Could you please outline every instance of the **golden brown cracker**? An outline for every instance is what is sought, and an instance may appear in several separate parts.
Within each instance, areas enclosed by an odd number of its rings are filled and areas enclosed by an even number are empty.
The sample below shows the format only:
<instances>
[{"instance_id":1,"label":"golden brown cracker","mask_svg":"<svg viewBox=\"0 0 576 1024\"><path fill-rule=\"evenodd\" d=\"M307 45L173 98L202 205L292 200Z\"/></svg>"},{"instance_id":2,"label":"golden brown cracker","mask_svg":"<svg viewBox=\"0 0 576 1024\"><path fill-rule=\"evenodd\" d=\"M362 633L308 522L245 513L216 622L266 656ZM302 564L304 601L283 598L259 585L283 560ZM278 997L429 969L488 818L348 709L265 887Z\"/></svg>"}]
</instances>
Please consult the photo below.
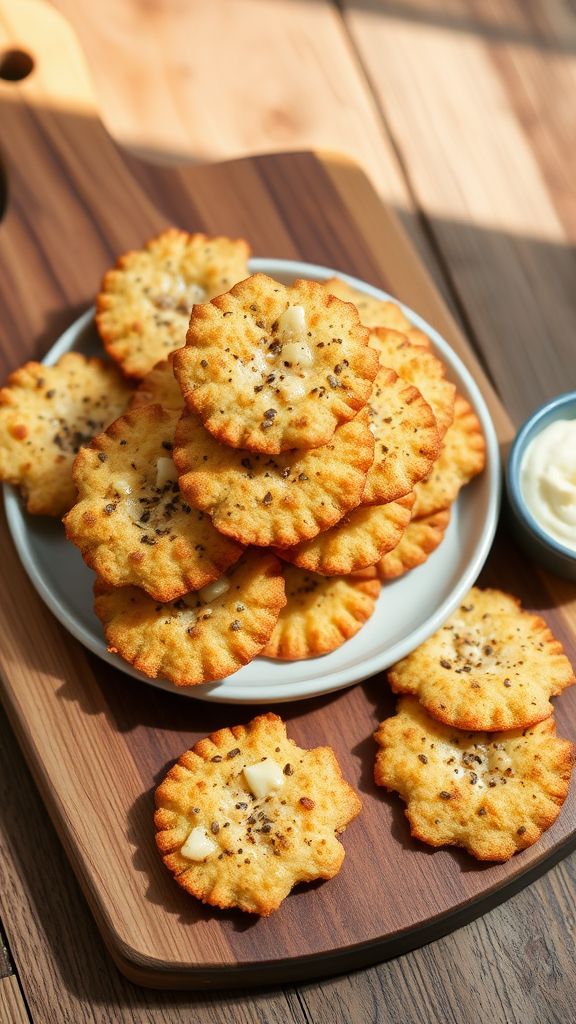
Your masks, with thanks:
<instances>
[{"instance_id":1,"label":"golden brown cracker","mask_svg":"<svg viewBox=\"0 0 576 1024\"><path fill-rule=\"evenodd\" d=\"M332 525L360 501L368 470L373 458L374 438L369 427L367 410L363 410L354 420L339 427L328 445L307 451L293 451L271 456L235 449L221 444L206 431L197 417L189 413L183 414L176 432L174 458L180 472L180 487L191 504L210 514L217 529L244 544L287 546L313 536Z\"/></svg>"},{"instance_id":2,"label":"golden brown cracker","mask_svg":"<svg viewBox=\"0 0 576 1024\"><path fill-rule=\"evenodd\" d=\"M251 251L246 241L219 237L211 238L201 233L191 234L171 227L152 239L140 250L127 252L119 258L115 267L105 275L97 301L96 323L107 351L129 377L142 378L171 352L184 345L191 311L194 304L208 301L248 275L248 259Z\"/></svg>"},{"instance_id":3,"label":"golden brown cracker","mask_svg":"<svg viewBox=\"0 0 576 1024\"><path fill-rule=\"evenodd\" d=\"M364 569L362 576L351 576L323 577L286 564L284 568L287 603L281 612L271 637L262 652L263 656L284 660L299 660L326 654L336 649L358 632L361 627L373 613L380 590L380 583L372 576L367 576Z\"/></svg>"},{"instance_id":4,"label":"golden brown cracker","mask_svg":"<svg viewBox=\"0 0 576 1024\"><path fill-rule=\"evenodd\" d=\"M167 679L179 686L191 686L227 677L252 660L260 651L271 635L280 610L285 603L284 582L278 560L266 552L248 552L222 577L200 591L194 592L167 603L159 603L135 586L112 587L100 580L95 585L95 612L102 622L109 649L150 677Z\"/></svg>"},{"instance_id":5,"label":"golden brown cracker","mask_svg":"<svg viewBox=\"0 0 576 1024\"><path fill-rule=\"evenodd\" d=\"M88 358L76 353L66 353L52 367L31 361L11 374L7 386L0 390L0 479L20 488L28 513L61 517L75 501L76 491L72 478L72 466L79 449L122 412L132 392L114 365L95 358Z\"/></svg>"},{"instance_id":6,"label":"golden brown cracker","mask_svg":"<svg viewBox=\"0 0 576 1024\"><path fill-rule=\"evenodd\" d=\"M141 381L133 393L130 404L127 408L132 409L147 404L159 404L165 409L182 411L184 403L180 389L174 375L172 355L165 360L157 363Z\"/></svg>"},{"instance_id":7,"label":"golden brown cracker","mask_svg":"<svg viewBox=\"0 0 576 1024\"><path fill-rule=\"evenodd\" d=\"M412 519L406 528L398 544L381 558L375 567L378 577L383 581L398 578L408 571L424 563L430 555L441 544L450 519L450 509L445 509L431 516L420 519Z\"/></svg>"},{"instance_id":8,"label":"golden brown cracker","mask_svg":"<svg viewBox=\"0 0 576 1024\"><path fill-rule=\"evenodd\" d=\"M369 405L371 428L375 438L374 462L368 473L362 500L363 504L382 504L396 500L411 491L415 483L429 474L440 451L440 442L435 417L430 407L417 389L397 375L395 371L381 366L374 383Z\"/></svg>"},{"instance_id":9,"label":"golden brown cracker","mask_svg":"<svg viewBox=\"0 0 576 1024\"><path fill-rule=\"evenodd\" d=\"M560 643L540 616L521 610L519 600L498 590L473 588L458 609L436 633L389 670L388 676L393 692L415 694L431 716L460 729L489 730L524 728L551 716L553 708L549 698L560 693L575 682L573 671Z\"/></svg>"},{"instance_id":10,"label":"golden brown cracker","mask_svg":"<svg viewBox=\"0 0 576 1024\"><path fill-rule=\"evenodd\" d=\"M449 844L463 847L481 861L506 861L515 853L532 845L555 821L567 795L576 749L573 744L556 736L555 724L552 717L530 728L491 733L481 732L462 732L432 720L414 697L407 697L398 702L397 714L381 723L375 737L379 750L376 757L375 774L376 783L398 793L407 805L405 810L413 837L435 847Z\"/></svg>"},{"instance_id":11,"label":"golden brown cracker","mask_svg":"<svg viewBox=\"0 0 576 1024\"><path fill-rule=\"evenodd\" d=\"M486 458L486 444L479 419L466 399L457 394L454 409L454 420L445 435L441 452L428 477L415 484L416 501L413 514L417 518L429 516L450 506L456 499L461 489L484 469Z\"/></svg>"},{"instance_id":12,"label":"golden brown cracker","mask_svg":"<svg viewBox=\"0 0 576 1024\"><path fill-rule=\"evenodd\" d=\"M332 748L301 749L287 737L285 725L279 717L269 712L244 725L223 729L202 740L180 758L156 790L156 841L165 864L182 888L205 903L224 908L235 908L265 916L277 909L296 883L336 876L344 858L344 849L337 837L360 812L362 803L353 789L344 779ZM271 788L248 782L250 770L265 764Z\"/></svg>"},{"instance_id":13,"label":"golden brown cracker","mask_svg":"<svg viewBox=\"0 0 576 1024\"><path fill-rule=\"evenodd\" d=\"M179 491L176 470L171 455L175 428L180 412L163 410L159 405L149 404L136 409L117 419L105 433L98 435L89 447L82 450L74 464L74 478L78 491L78 501L64 519L67 536L82 552L85 561L111 586L131 585L141 587L157 601L171 601L191 590L197 590L214 580L241 556L243 548L218 532L207 515L191 507Z\"/></svg>"},{"instance_id":14,"label":"golden brown cracker","mask_svg":"<svg viewBox=\"0 0 576 1024\"><path fill-rule=\"evenodd\" d=\"M454 419L455 385L445 378L446 370L440 358L432 352L419 345L412 344L403 333L388 329L376 328L371 330L369 344L379 352L381 363L395 370L402 378L416 387L430 406L436 418L439 435L441 440Z\"/></svg>"},{"instance_id":15,"label":"golden brown cracker","mask_svg":"<svg viewBox=\"0 0 576 1024\"><path fill-rule=\"evenodd\" d=\"M277 553L281 558L306 570L328 576L349 574L373 565L388 551L395 547L409 524L414 495L408 494L394 502L366 507L361 506L349 512L336 525L313 538L290 548L277 549Z\"/></svg>"},{"instance_id":16,"label":"golden brown cracker","mask_svg":"<svg viewBox=\"0 0 576 1024\"><path fill-rule=\"evenodd\" d=\"M317 282L298 280L289 288L262 274L256 274L205 305L194 307L185 347L175 357L175 372L188 407L200 417L206 429L222 442L234 447L275 455L286 450L320 447L329 441L338 425L348 422L367 401L378 364L367 347L368 331L360 325L356 308L326 293Z\"/></svg>"},{"instance_id":17,"label":"golden brown cracker","mask_svg":"<svg viewBox=\"0 0 576 1024\"><path fill-rule=\"evenodd\" d=\"M404 332L409 342L413 344L427 349L431 349L431 342L429 336L419 328L411 326ZM391 327L394 325L388 325Z\"/></svg>"},{"instance_id":18,"label":"golden brown cracker","mask_svg":"<svg viewBox=\"0 0 576 1024\"><path fill-rule=\"evenodd\" d=\"M381 300L355 288L337 277L333 277L324 282L324 286L329 293L336 296L342 300L354 304L358 310L362 324L367 327L387 327L399 331L406 332L411 329L411 323L396 303L389 300Z\"/></svg>"}]
</instances>

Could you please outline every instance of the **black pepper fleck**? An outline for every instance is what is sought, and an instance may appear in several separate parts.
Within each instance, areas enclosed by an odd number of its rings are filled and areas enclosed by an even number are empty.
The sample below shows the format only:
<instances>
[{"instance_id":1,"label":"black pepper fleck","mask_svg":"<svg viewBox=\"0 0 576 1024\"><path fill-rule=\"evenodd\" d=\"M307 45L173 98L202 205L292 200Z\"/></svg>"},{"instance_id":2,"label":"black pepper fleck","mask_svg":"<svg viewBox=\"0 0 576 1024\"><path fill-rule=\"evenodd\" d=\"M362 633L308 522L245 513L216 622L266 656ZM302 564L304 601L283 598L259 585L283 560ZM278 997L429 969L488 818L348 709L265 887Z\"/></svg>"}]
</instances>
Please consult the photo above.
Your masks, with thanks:
<instances>
[{"instance_id":1,"label":"black pepper fleck","mask_svg":"<svg viewBox=\"0 0 576 1024\"><path fill-rule=\"evenodd\" d=\"M315 804L310 798L306 797L302 797L299 801L300 805L304 807L305 809L310 810L314 808Z\"/></svg>"}]
</instances>

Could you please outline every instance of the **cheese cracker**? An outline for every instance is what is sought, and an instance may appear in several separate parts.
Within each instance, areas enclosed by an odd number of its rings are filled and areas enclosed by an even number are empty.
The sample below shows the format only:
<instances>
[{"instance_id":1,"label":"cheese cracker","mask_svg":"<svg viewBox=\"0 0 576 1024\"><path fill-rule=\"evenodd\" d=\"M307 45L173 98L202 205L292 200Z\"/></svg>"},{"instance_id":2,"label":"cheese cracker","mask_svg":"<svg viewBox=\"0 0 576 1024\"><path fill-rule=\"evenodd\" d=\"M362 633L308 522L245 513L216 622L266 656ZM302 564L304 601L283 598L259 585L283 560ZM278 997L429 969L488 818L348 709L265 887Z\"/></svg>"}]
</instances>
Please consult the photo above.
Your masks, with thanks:
<instances>
[{"instance_id":1,"label":"cheese cracker","mask_svg":"<svg viewBox=\"0 0 576 1024\"><path fill-rule=\"evenodd\" d=\"M247 726L236 726L219 730L183 754L156 790L156 841L165 864L182 888L205 903L225 909L234 908L265 916L276 910L296 883L331 878L338 873L344 858L344 849L337 837L360 812L362 804L350 785L344 779L332 748L301 749L287 737L285 725L279 717L269 712L252 720Z\"/></svg>"},{"instance_id":2,"label":"cheese cracker","mask_svg":"<svg viewBox=\"0 0 576 1024\"><path fill-rule=\"evenodd\" d=\"M252 660L260 651L271 635L279 613L285 602L284 583L278 560L266 552L258 553L249 552L227 574L203 589L167 603L157 602L135 586L112 587L100 580L95 585L95 612L102 622L109 649L150 677L167 679L179 686L191 686L227 677Z\"/></svg>"},{"instance_id":3,"label":"cheese cracker","mask_svg":"<svg viewBox=\"0 0 576 1024\"><path fill-rule=\"evenodd\" d=\"M538 615L521 610L519 600L498 590L473 588L459 608L437 632L389 670L388 676L393 692L415 694L431 716L442 722L461 729L488 730L524 728L549 717L554 709L549 699L575 682L573 671L560 643L556 640L545 622Z\"/></svg>"},{"instance_id":4,"label":"cheese cracker","mask_svg":"<svg viewBox=\"0 0 576 1024\"><path fill-rule=\"evenodd\" d=\"M235 447L274 455L292 448L303 449L318 447L329 442L337 426L351 420L368 399L379 362L367 346L368 330L360 325L356 308L330 295L317 282L298 280L289 288L262 274L254 275L205 305L194 306L186 346L174 357L175 372L188 407L199 415L206 429L222 442Z\"/></svg>"},{"instance_id":5,"label":"cheese cracker","mask_svg":"<svg viewBox=\"0 0 576 1024\"><path fill-rule=\"evenodd\" d=\"M416 387L430 406L435 416L441 440L454 419L455 385L446 378L446 370L440 358L420 345L412 344L403 333L388 329L376 328L370 331L369 344L379 352L380 363L393 369L404 379Z\"/></svg>"},{"instance_id":6,"label":"cheese cracker","mask_svg":"<svg viewBox=\"0 0 576 1024\"><path fill-rule=\"evenodd\" d=\"M97 300L96 325L107 351L129 377L142 378L172 351L184 345L191 311L194 304L208 301L248 275L249 246L245 241L219 237L211 238L199 233L191 234L171 227L149 241L143 249L125 253L105 276Z\"/></svg>"},{"instance_id":7,"label":"cheese cracker","mask_svg":"<svg viewBox=\"0 0 576 1024\"><path fill-rule=\"evenodd\" d=\"M362 500L363 504L382 504L396 500L411 491L415 483L429 474L440 452L440 442L434 414L418 389L398 376L395 371L381 366L375 379L369 405L371 428L375 438L374 462L368 473Z\"/></svg>"},{"instance_id":8,"label":"cheese cracker","mask_svg":"<svg viewBox=\"0 0 576 1024\"><path fill-rule=\"evenodd\" d=\"M61 517L75 501L76 491L72 477L72 464L81 447L123 411L132 392L114 365L95 358L88 358L76 353L66 353L53 367L31 361L10 375L7 386L0 390L0 479L19 487L29 513Z\"/></svg>"},{"instance_id":9,"label":"cheese cracker","mask_svg":"<svg viewBox=\"0 0 576 1024\"><path fill-rule=\"evenodd\" d=\"M450 519L450 509L445 509L433 515L420 519L412 519L406 528L399 542L394 548L384 555L376 565L376 571L379 578L383 581L398 578L408 571L424 563L430 555L441 544Z\"/></svg>"},{"instance_id":10,"label":"cheese cracker","mask_svg":"<svg viewBox=\"0 0 576 1024\"><path fill-rule=\"evenodd\" d=\"M454 845L463 847L480 861L506 861L515 853L532 845L555 821L567 795L576 749L572 743L557 737L554 721L550 718L530 728L491 733L460 731L432 720L414 697L408 697L399 701L396 715L381 723L375 737L379 750L376 757L375 774L376 783L398 793L407 805L405 812L414 837L432 846Z\"/></svg>"},{"instance_id":11,"label":"cheese cracker","mask_svg":"<svg viewBox=\"0 0 576 1024\"><path fill-rule=\"evenodd\" d=\"M380 590L380 583L371 576L339 576L326 578L286 564L284 569L287 603L281 612L271 637L262 653L266 657L285 660L299 660L328 653L336 649L355 634L373 613Z\"/></svg>"},{"instance_id":12,"label":"cheese cracker","mask_svg":"<svg viewBox=\"0 0 576 1024\"><path fill-rule=\"evenodd\" d=\"M333 527L291 548L276 549L280 557L304 569L324 575L346 575L373 565L387 552L397 545L409 524L414 497L412 493L397 500L383 505L361 506L349 512Z\"/></svg>"},{"instance_id":13,"label":"cheese cracker","mask_svg":"<svg viewBox=\"0 0 576 1024\"><path fill-rule=\"evenodd\" d=\"M132 409L143 405L152 403L161 405L165 409L182 411L184 403L180 389L174 375L172 355L167 360L162 360L153 367L141 381L133 393L128 409Z\"/></svg>"},{"instance_id":14,"label":"cheese cracker","mask_svg":"<svg viewBox=\"0 0 576 1024\"><path fill-rule=\"evenodd\" d=\"M198 417L186 412L182 417L176 432L174 458L180 473L180 487L190 504L210 514L218 530L244 544L288 546L313 536L332 525L360 502L368 470L373 460L374 438L369 428L367 410L363 410L354 420L339 427L327 446L306 451L292 451L272 456L235 449L220 443L204 429Z\"/></svg>"},{"instance_id":15,"label":"cheese cracker","mask_svg":"<svg viewBox=\"0 0 576 1024\"><path fill-rule=\"evenodd\" d=\"M454 407L454 420L444 436L443 448L428 477L417 482L415 486L416 500L413 513L416 518L430 516L450 506L456 499L461 489L483 470L486 462L486 444L480 423L468 401L457 394Z\"/></svg>"},{"instance_id":16,"label":"cheese cracker","mask_svg":"<svg viewBox=\"0 0 576 1024\"><path fill-rule=\"evenodd\" d=\"M78 501L64 519L67 536L81 551L87 564L108 583L115 586L131 584L142 588L158 601L170 601L192 590L200 589L215 579L240 557L243 547L218 533L207 515L191 507L179 491L176 468L171 455L175 428L180 412L163 410L159 405L147 404L121 417L79 454L74 465L74 478L78 491Z\"/></svg>"}]
</instances>

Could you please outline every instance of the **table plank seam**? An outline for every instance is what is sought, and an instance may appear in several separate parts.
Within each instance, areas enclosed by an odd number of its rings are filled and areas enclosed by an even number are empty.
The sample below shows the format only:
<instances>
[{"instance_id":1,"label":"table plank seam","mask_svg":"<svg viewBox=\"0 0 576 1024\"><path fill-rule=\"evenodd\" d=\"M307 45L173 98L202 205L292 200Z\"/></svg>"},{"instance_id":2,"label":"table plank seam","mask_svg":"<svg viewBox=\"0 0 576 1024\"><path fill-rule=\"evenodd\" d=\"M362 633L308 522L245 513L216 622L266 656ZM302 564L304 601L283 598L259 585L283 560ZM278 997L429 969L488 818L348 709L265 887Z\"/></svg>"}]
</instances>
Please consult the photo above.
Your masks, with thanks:
<instances>
[{"instance_id":1,"label":"table plank seam","mask_svg":"<svg viewBox=\"0 0 576 1024\"><path fill-rule=\"evenodd\" d=\"M356 63L359 75L362 79L380 119L382 133L386 135L397 162L399 171L412 207L412 211L436 264L437 275L443 280L449 302L462 330L495 391L499 392L489 364L484 354L464 301L460 294L449 264L425 209L420 202L409 170L407 158L387 116L377 91L373 86L370 74L363 61L355 39L347 21L343 0L335 0L336 6L340 12L343 30Z\"/></svg>"}]
</instances>

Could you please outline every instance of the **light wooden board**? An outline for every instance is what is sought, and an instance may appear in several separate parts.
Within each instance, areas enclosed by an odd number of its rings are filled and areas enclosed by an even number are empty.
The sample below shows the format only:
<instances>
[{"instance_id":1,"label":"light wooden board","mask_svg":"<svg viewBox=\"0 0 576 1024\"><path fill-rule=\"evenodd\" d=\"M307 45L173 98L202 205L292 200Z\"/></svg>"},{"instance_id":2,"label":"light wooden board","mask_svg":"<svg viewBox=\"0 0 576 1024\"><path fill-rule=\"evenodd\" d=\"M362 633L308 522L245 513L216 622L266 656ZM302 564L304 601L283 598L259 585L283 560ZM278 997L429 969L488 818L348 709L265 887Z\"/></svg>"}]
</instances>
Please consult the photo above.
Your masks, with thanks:
<instances>
[{"instance_id":1,"label":"light wooden board","mask_svg":"<svg viewBox=\"0 0 576 1024\"><path fill-rule=\"evenodd\" d=\"M97 4L79 4L74 0L49 0L65 17L76 32L87 61L103 121L113 137L126 148L156 163L213 162L259 153L311 150L342 153L358 162L386 202L402 213L403 223L426 260L430 255L426 234L422 230L393 145L337 5L331 0L273 0L211 0L207 3L168 0L143 7L138 0L102 0ZM439 274L435 283L444 284Z\"/></svg>"},{"instance_id":2,"label":"light wooden board","mask_svg":"<svg viewBox=\"0 0 576 1024\"><path fill-rule=\"evenodd\" d=\"M0 978L0 1020L4 1021L8 1024L29 1024L30 1019L22 995L17 979L13 976Z\"/></svg>"},{"instance_id":3,"label":"light wooden board","mask_svg":"<svg viewBox=\"0 0 576 1024\"><path fill-rule=\"evenodd\" d=\"M303 4L298 0L275 0L273 4L256 0L213 0L209 3L150 4L145 11L132 0L104 0L98 5L78 5L71 0L55 0L54 4L74 27L92 73L98 103L111 134L129 148L171 158L193 154L197 161L214 162L260 152L275 152L296 149L338 150L354 157L373 179L381 182L390 201L400 201L405 189L388 140L380 126L377 109L350 52L349 43L338 12L331 0ZM108 60L100 60L104 49Z\"/></svg>"},{"instance_id":4,"label":"light wooden board","mask_svg":"<svg viewBox=\"0 0 576 1024\"><path fill-rule=\"evenodd\" d=\"M576 134L570 127L573 117L570 107L576 73L576 18L573 6L561 0L542 5L524 4L522 0L432 3L426 0L391 5L382 0L359 4L345 0L342 10L355 47L405 169L414 200L423 213L432 244L445 265L462 316L470 327L493 378L501 384L509 413L517 422L546 398L576 386L576 376L571 355L576 310L573 246L576 235L576 194L573 171L576 157ZM516 357L519 346L526 354L520 373Z\"/></svg>"},{"instance_id":5,"label":"light wooden board","mask_svg":"<svg viewBox=\"0 0 576 1024\"><path fill-rule=\"evenodd\" d=\"M372 728L392 705L381 679L330 698L286 709L293 737L310 746L329 733L348 777L358 782L365 799L364 825L347 854L360 870L344 872L332 883L294 894L275 917L239 931L235 915L219 915L190 903L171 883L154 852L151 834L151 789L168 764L200 735L229 721L229 709L193 705L190 722L183 723L182 702L142 687L91 658L66 636L35 596L4 539L1 660L6 706L66 849L116 962L130 976L142 982L177 986L251 982L316 974L371 961L421 942L486 907L566 851L576 826L573 800L539 846L504 866L473 868L465 855L443 850L432 857L407 838L399 803L376 792L369 779ZM62 326L92 296L100 275L118 251L135 244L172 218L209 231L248 232L258 254L293 256L340 266L389 289L418 308L453 342L481 378L481 373L391 217L382 208L363 175L348 164L322 160L310 154L254 159L217 167L174 172L127 165L89 111L62 110L50 90L50 61L36 54L42 73L17 88L1 86L10 198L0 250L7 273L1 294L7 314L0 343L5 370L44 350ZM486 579L511 586L535 608L562 603L563 586L536 576L505 543ZM572 652L573 608L546 613ZM403 901L378 900L385 874L390 892L401 891L406 877L412 884ZM574 719L574 698L568 693L560 703L560 726L567 728ZM505 416L484 384L504 438L511 432ZM41 193L51 198L41 217L32 217ZM234 718L244 722L250 715L244 708Z\"/></svg>"}]
</instances>

